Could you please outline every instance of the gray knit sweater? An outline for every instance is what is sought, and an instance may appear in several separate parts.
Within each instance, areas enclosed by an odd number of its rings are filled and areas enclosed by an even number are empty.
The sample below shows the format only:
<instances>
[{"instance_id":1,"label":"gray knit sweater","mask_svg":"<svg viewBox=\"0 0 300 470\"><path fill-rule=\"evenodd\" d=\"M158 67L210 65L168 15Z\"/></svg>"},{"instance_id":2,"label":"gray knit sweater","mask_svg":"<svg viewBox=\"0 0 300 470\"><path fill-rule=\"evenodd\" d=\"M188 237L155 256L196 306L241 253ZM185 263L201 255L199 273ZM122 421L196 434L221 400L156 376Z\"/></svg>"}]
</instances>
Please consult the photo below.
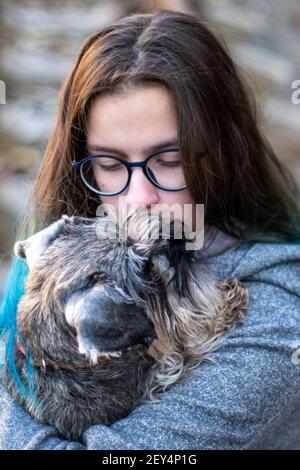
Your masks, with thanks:
<instances>
[{"instance_id":1,"label":"gray knit sweater","mask_svg":"<svg viewBox=\"0 0 300 470\"><path fill-rule=\"evenodd\" d=\"M159 403L143 405L135 409L128 417L109 426L101 425L92 426L85 432L83 443L61 440L54 429L33 419L1 388L0 393L0 449L103 449L107 450L154 449L300 449L300 245L295 243L282 244L268 243L242 243L239 247L231 248L229 238L227 249L222 253L218 253L219 248L225 249L226 239L220 231L207 252L207 267L220 281L229 276L238 276L249 289L250 301L245 322L234 330L219 349L212 354L217 362L205 362L196 369L192 378L184 383L175 385L163 395Z\"/></svg>"}]
</instances>

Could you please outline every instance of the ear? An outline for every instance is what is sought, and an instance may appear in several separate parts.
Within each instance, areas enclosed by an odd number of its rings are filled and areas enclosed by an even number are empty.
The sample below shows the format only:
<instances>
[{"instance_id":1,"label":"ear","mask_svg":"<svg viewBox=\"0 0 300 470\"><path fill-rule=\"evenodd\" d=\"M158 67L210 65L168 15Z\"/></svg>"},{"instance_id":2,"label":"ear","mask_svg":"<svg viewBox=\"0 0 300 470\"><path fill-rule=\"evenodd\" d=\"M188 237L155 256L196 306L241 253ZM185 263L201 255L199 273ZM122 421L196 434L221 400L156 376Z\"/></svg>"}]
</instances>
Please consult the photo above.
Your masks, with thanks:
<instances>
[{"instance_id":1,"label":"ear","mask_svg":"<svg viewBox=\"0 0 300 470\"><path fill-rule=\"evenodd\" d=\"M44 229L25 240L16 242L14 246L14 252L17 257L21 258L26 259L29 269L31 270L35 262L46 250L54 240L64 233L67 233L67 228L73 224L73 217L68 217L67 215L63 215L61 219L53 223Z\"/></svg>"},{"instance_id":2,"label":"ear","mask_svg":"<svg viewBox=\"0 0 300 470\"><path fill-rule=\"evenodd\" d=\"M193 251L186 249L186 242L191 240L184 236L182 231L182 238L176 238L174 224L172 221L171 228L171 236L168 240L168 244L156 255L151 258L154 269L158 272L165 278L166 286L172 283L173 286L180 297L187 295L187 281L190 274L190 266L194 259Z\"/></svg>"}]
</instances>

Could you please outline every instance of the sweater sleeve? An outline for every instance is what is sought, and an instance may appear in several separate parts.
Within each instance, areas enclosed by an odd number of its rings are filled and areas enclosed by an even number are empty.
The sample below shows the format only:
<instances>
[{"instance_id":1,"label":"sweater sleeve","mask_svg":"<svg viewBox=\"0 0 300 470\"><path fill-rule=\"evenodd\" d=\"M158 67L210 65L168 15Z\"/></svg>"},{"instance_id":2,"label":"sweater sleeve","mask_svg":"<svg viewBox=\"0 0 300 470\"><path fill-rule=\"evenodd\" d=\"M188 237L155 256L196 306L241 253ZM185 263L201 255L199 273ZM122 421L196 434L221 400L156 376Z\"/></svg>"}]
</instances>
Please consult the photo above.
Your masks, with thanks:
<instances>
[{"instance_id":1,"label":"sweater sleeve","mask_svg":"<svg viewBox=\"0 0 300 470\"><path fill-rule=\"evenodd\" d=\"M29 415L4 389L0 384L0 450L51 450L85 450L86 448L78 442L72 442L65 440L59 438L55 429L36 420Z\"/></svg>"},{"instance_id":2,"label":"sweater sleeve","mask_svg":"<svg viewBox=\"0 0 300 470\"><path fill-rule=\"evenodd\" d=\"M250 301L244 324L236 328L212 356L216 362L205 362L196 369L190 379L183 383L177 384L164 394L158 403L145 404L136 408L128 417L109 426L95 425L85 431L82 444L59 439L54 429L38 422L32 418L22 409L2 390L0 398L0 449L103 449L107 450L150 449L256 449L296 446L292 439L299 439L289 425L300 406L300 373L295 348L300 346L300 297L294 293L257 275L243 281L249 290ZM285 429L286 444L282 444L279 435Z\"/></svg>"}]
</instances>

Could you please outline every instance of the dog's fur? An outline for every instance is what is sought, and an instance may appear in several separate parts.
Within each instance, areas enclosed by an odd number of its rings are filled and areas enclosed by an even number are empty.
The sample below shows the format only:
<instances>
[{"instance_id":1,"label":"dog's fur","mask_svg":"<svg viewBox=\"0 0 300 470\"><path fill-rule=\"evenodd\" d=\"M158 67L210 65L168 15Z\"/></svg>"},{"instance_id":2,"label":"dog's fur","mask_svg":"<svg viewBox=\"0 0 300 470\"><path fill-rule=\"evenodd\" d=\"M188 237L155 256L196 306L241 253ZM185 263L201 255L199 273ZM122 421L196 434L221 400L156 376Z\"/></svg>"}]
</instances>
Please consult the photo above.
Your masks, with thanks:
<instances>
[{"instance_id":1,"label":"dog's fur","mask_svg":"<svg viewBox=\"0 0 300 470\"><path fill-rule=\"evenodd\" d=\"M6 370L5 385L13 396L36 418L55 426L62 436L71 439L80 439L85 429L96 423L110 424L128 415L135 406L152 400L173 384L184 379L221 344L229 330L243 320L248 299L247 291L237 278L226 280L220 285L205 271L195 252L184 250L184 240L160 238L153 238L153 226L160 227L160 217L148 216L135 213L126 220L126 235L122 225L118 225L109 217L97 217L93 219L66 216L24 241L17 242L14 249L17 256L26 258L30 269L26 284L26 291L19 303L17 313L18 334L21 342L27 345L35 368L34 380L38 401L24 401ZM26 384L25 357L16 344L14 352L17 368Z\"/></svg>"}]
</instances>

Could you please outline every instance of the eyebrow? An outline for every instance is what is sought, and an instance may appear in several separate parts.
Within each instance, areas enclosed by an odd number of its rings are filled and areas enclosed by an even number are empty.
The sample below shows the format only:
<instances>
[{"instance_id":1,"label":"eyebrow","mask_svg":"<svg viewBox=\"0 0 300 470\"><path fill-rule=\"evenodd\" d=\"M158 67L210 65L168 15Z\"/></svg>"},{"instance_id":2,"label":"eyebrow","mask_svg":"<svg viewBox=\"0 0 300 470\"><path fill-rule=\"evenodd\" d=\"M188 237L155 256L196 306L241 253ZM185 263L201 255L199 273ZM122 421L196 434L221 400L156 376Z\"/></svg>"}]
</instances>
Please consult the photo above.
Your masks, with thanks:
<instances>
[{"instance_id":1,"label":"eyebrow","mask_svg":"<svg viewBox=\"0 0 300 470\"><path fill-rule=\"evenodd\" d=\"M165 147L174 146L172 145L178 146L178 142L176 138L174 138L169 140L158 143L149 147L144 150L146 154L150 154L155 152L155 151ZM86 146L89 151L104 151L110 153L116 153L122 156L123 157L128 158L128 155L123 151L119 149L97 145L92 145L87 144Z\"/></svg>"}]
</instances>

